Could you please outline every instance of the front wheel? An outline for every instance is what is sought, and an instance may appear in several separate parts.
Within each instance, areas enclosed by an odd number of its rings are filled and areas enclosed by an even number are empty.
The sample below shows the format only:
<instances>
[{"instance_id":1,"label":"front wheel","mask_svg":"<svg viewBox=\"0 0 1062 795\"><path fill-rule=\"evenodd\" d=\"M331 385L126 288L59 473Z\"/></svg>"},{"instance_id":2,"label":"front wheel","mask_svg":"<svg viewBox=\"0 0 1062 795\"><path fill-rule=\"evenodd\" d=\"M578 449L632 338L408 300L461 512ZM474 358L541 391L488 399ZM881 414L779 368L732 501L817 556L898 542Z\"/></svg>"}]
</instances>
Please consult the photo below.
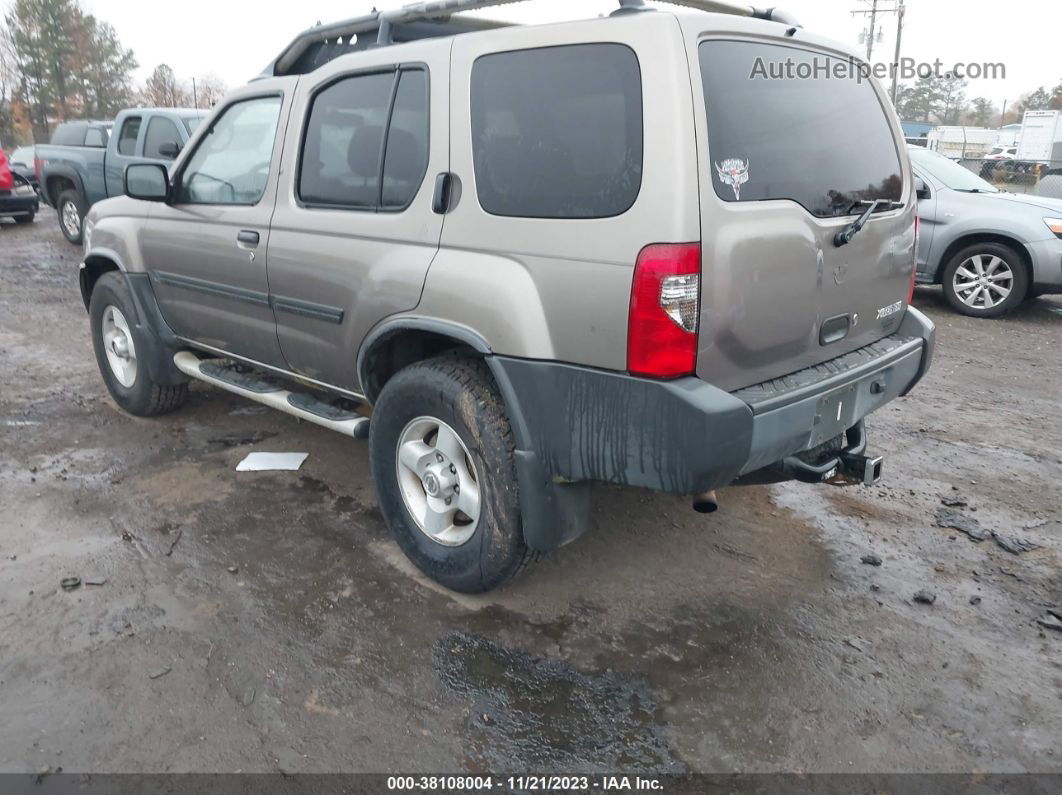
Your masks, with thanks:
<instances>
[{"instance_id":1,"label":"front wheel","mask_svg":"<svg viewBox=\"0 0 1062 795\"><path fill-rule=\"evenodd\" d=\"M539 557L524 543L511 427L493 381L483 361L450 354L414 364L399 372L387 383L373 411L369 445L372 469L381 510L398 544L417 567L434 580L454 590L468 593L485 592L508 580Z\"/></svg>"},{"instance_id":2,"label":"front wheel","mask_svg":"<svg viewBox=\"0 0 1062 795\"><path fill-rule=\"evenodd\" d=\"M1022 259L1016 251L1008 246L996 243L980 243L965 248L957 253L944 269L942 284L945 297L951 306L959 312L968 316L987 318L998 317L1012 310L1024 300L1029 291L1028 274Z\"/></svg>"},{"instance_id":3,"label":"front wheel","mask_svg":"<svg viewBox=\"0 0 1062 795\"><path fill-rule=\"evenodd\" d=\"M189 384L163 385L155 382L144 359L151 347L147 335L151 332L135 324L137 316L130 289L121 274L111 272L103 275L94 286L90 301L90 318L93 344L99 369L109 393L121 408L135 416L155 416L173 411L185 402Z\"/></svg>"}]
</instances>

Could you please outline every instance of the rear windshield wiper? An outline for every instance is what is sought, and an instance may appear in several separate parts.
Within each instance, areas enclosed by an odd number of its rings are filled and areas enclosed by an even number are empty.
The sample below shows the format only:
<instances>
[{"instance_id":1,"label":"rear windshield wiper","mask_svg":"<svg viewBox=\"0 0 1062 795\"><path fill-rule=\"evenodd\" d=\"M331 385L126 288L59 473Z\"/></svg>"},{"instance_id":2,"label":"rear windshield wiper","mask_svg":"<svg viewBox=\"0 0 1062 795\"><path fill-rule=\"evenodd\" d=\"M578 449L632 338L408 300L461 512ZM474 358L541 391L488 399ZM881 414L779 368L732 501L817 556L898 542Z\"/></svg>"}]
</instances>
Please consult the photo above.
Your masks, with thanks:
<instances>
[{"instance_id":1,"label":"rear windshield wiper","mask_svg":"<svg viewBox=\"0 0 1062 795\"><path fill-rule=\"evenodd\" d=\"M870 201L862 201L854 203L851 209L864 204L868 205L862 215L855 221L846 226L843 230L837 233L834 239L835 246L841 247L849 243L854 237L865 225L873 213L883 206L888 209L893 209L903 206L901 202L881 199Z\"/></svg>"}]
</instances>

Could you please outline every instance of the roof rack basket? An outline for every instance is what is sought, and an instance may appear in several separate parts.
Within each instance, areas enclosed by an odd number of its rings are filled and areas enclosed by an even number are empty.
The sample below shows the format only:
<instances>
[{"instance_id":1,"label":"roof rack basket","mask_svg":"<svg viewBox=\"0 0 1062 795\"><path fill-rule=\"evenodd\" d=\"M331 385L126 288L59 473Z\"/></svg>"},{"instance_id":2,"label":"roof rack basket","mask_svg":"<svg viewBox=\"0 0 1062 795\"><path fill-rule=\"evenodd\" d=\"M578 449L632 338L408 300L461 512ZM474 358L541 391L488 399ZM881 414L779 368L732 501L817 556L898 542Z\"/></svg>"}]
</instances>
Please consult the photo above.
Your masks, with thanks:
<instances>
[{"instance_id":1,"label":"roof rack basket","mask_svg":"<svg viewBox=\"0 0 1062 795\"><path fill-rule=\"evenodd\" d=\"M266 69L262 76L278 76L309 73L330 60L349 52L426 38L450 36L469 32L506 27L510 23L460 15L460 13L511 4L523 0L423 0L394 9L379 11L375 10L365 15L325 25L318 25L299 34ZM722 0L660 0L668 3L704 11L759 18L799 27L795 19L780 9L763 9ZM628 13L653 10L642 0L619 0L619 7L615 13Z\"/></svg>"}]
</instances>

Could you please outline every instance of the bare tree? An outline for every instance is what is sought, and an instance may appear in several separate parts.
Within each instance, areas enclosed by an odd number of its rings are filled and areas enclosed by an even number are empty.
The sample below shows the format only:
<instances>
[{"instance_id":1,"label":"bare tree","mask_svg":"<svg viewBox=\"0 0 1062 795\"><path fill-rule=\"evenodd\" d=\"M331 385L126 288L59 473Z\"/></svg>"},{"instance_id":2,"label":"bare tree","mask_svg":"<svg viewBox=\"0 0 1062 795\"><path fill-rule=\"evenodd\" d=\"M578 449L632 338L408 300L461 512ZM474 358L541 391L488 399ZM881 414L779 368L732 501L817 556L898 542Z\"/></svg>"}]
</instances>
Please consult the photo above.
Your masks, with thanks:
<instances>
[{"instance_id":1,"label":"bare tree","mask_svg":"<svg viewBox=\"0 0 1062 795\"><path fill-rule=\"evenodd\" d=\"M9 31L4 26L0 31L0 143L11 145L16 136L13 106L18 76L17 63Z\"/></svg>"},{"instance_id":2,"label":"bare tree","mask_svg":"<svg viewBox=\"0 0 1062 795\"><path fill-rule=\"evenodd\" d=\"M195 97L196 107L204 109L211 109L217 102L221 100L228 91L228 85L215 74L210 73L199 77L195 79Z\"/></svg>"},{"instance_id":3,"label":"bare tree","mask_svg":"<svg viewBox=\"0 0 1062 795\"><path fill-rule=\"evenodd\" d=\"M191 95L187 88L179 81L171 67L165 64L159 64L147 81L141 95L141 100L144 105L152 107L186 107L192 104Z\"/></svg>"}]
</instances>

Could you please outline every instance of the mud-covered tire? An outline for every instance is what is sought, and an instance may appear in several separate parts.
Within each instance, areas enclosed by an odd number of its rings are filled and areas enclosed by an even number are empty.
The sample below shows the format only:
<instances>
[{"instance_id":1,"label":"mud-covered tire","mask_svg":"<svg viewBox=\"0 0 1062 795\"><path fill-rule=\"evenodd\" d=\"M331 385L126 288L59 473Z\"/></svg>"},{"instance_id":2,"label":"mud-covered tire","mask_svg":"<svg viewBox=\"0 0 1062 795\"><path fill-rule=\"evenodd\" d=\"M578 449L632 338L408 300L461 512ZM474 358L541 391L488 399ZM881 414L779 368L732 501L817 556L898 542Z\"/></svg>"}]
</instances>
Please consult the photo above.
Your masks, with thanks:
<instances>
[{"instance_id":1,"label":"mud-covered tire","mask_svg":"<svg viewBox=\"0 0 1062 795\"><path fill-rule=\"evenodd\" d=\"M369 440L371 465L380 508L400 548L421 571L444 586L460 592L475 593L487 591L511 579L540 557L525 544L521 520L519 490L516 477L513 434L503 403L485 363L475 358L449 354L410 365L389 379L373 409ZM472 536L458 545L443 545L421 530L408 508L399 481L398 445L405 431L415 419L428 417L443 422L457 434L475 470L480 491L480 510Z\"/></svg>"},{"instance_id":2,"label":"mud-covered tire","mask_svg":"<svg viewBox=\"0 0 1062 795\"><path fill-rule=\"evenodd\" d=\"M88 206L86 201L79 191L71 189L61 192L56 201L56 207L60 228L65 238L72 244L81 245L83 238L83 228L85 216L88 210ZM65 218L64 213L76 213L77 221L75 230L71 215Z\"/></svg>"},{"instance_id":3,"label":"mud-covered tire","mask_svg":"<svg viewBox=\"0 0 1062 795\"><path fill-rule=\"evenodd\" d=\"M992 318L1002 316L1019 306L1029 295L1029 274L1024 260L1020 254L1011 247L998 243L984 242L968 246L957 252L946 265L941 278L944 296L951 307L960 313L971 317ZM970 263L974 260L979 260L987 271L990 267L1005 268L1013 277L1003 282L1008 288L1008 294L1004 297L994 292L990 294L994 302L992 306L985 306L983 299L978 299L975 293L958 289L960 283L976 283L976 278L962 276L962 272L976 274L976 269ZM972 294L975 298L972 304L969 299Z\"/></svg>"},{"instance_id":4,"label":"mud-covered tire","mask_svg":"<svg viewBox=\"0 0 1062 795\"><path fill-rule=\"evenodd\" d=\"M147 336L151 332L136 324L137 313L131 292L125 279L120 273L112 272L103 275L96 283L92 292L89 312L93 344L98 365L105 384L114 401L123 409L131 414L144 417L161 415L176 410L186 401L189 384L161 385L152 380L147 360L139 358L127 385L123 383L108 357L105 339L105 317L114 318L121 316L132 340L131 348L134 353L147 354L154 348Z\"/></svg>"}]
</instances>

